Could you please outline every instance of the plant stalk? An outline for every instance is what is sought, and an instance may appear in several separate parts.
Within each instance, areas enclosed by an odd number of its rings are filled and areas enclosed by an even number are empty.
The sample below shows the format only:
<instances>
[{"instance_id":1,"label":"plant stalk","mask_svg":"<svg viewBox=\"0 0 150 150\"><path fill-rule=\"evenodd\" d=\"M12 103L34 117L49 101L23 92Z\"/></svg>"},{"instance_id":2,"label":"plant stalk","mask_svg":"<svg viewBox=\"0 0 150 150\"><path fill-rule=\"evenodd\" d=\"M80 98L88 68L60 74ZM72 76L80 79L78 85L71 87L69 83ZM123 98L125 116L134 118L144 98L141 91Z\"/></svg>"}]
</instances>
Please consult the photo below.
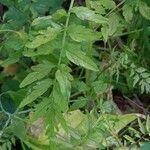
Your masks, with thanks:
<instances>
[{"instance_id":1,"label":"plant stalk","mask_svg":"<svg viewBox=\"0 0 150 150\"><path fill-rule=\"evenodd\" d=\"M64 32L63 36L61 49L60 54L59 60L58 63L58 67L61 63L62 57L63 56L64 48L66 40L67 32L67 28L69 24L70 17L71 13L71 9L73 8L74 0L71 0L70 6L68 12L67 19L66 20Z\"/></svg>"}]
</instances>

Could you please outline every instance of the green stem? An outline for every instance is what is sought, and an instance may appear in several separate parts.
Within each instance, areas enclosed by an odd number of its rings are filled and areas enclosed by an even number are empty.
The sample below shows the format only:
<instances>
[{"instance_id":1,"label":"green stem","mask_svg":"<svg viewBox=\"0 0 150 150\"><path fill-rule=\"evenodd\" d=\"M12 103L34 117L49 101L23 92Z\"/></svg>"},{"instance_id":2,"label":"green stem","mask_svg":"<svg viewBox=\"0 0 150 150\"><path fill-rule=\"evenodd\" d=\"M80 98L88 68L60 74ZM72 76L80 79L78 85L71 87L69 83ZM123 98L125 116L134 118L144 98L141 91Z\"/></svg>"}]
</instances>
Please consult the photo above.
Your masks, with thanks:
<instances>
[{"instance_id":1,"label":"green stem","mask_svg":"<svg viewBox=\"0 0 150 150\"><path fill-rule=\"evenodd\" d=\"M2 30L0 30L0 34L2 32L12 32L19 35L20 36L21 36L20 33L14 30L6 29Z\"/></svg>"},{"instance_id":2,"label":"green stem","mask_svg":"<svg viewBox=\"0 0 150 150\"><path fill-rule=\"evenodd\" d=\"M87 69L86 68L86 72L85 76L86 80L86 84L89 84L90 82L89 78L90 80L90 77L91 71ZM92 42L90 42L88 48L86 55L90 57L92 56Z\"/></svg>"},{"instance_id":3,"label":"green stem","mask_svg":"<svg viewBox=\"0 0 150 150\"><path fill-rule=\"evenodd\" d=\"M29 109L27 110L18 112L18 114L23 114L27 113L32 112L35 110L33 109Z\"/></svg>"},{"instance_id":4,"label":"green stem","mask_svg":"<svg viewBox=\"0 0 150 150\"><path fill-rule=\"evenodd\" d=\"M71 10L73 6L74 2L74 0L71 0L70 6L68 11L67 20L66 18L65 28L63 36L61 49L60 54L60 55L58 63L58 67L61 63L62 57L63 56L64 48L66 40L67 32L67 28L69 24L70 17L71 13Z\"/></svg>"},{"instance_id":5,"label":"green stem","mask_svg":"<svg viewBox=\"0 0 150 150\"><path fill-rule=\"evenodd\" d=\"M118 37L127 35L132 34L139 32L141 32L146 29L142 28L140 29L139 29L127 32L120 34L114 35L114 37ZM150 27L147 27L148 30L150 30Z\"/></svg>"},{"instance_id":6,"label":"green stem","mask_svg":"<svg viewBox=\"0 0 150 150\"><path fill-rule=\"evenodd\" d=\"M105 15L108 16L119 7L123 4L124 4L126 0L121 1L114 9L113 9L107 14Z\"/></svg>"}]
</instances>

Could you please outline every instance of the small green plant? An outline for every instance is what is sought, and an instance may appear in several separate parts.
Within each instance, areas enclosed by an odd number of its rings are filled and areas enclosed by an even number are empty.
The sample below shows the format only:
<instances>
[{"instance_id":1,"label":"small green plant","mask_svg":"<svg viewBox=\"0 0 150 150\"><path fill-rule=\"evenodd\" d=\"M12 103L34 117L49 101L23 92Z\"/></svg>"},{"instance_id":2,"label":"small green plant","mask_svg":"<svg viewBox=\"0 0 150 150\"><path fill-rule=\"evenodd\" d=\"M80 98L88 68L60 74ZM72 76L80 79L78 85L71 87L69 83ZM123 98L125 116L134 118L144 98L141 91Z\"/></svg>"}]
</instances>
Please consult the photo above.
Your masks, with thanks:
<instances>
[{"instance_id":1,"label":"small green plant","mask_svg":"<svg viewBox=\"0 0 150 150\"><path fill-rule=\"evenodd\" d=\"M126 149L130 148L137 149L145 142L149 142L150 132L150 125L149 116L142 115L137 113L123 114L116 104L114 103L112 90L116 89L123 93L128 94L132 92L140 93L150 93L150 87L149 58L147 57L149 46L150 24L150 10L149 1L137 0L130 1L124 0L120 2L117 0L86 0L82 7L75 0L71 0L69 8L63 9L63 0L4 0L0 0L0 2L8 8L1 20L0 31L1 38L0 53L0 64L3 68L0 78L1 89L0 102L0 148L3 150L7 149L11 150L18 142L22 150L30 149L41 150L55 150L59 149L63 150L108 149ZM144 123L140 120L144 117ZM138 127L134 126L138 121ZM123 85L120 89L120 85Z\"/></svg>"}]
</instances>

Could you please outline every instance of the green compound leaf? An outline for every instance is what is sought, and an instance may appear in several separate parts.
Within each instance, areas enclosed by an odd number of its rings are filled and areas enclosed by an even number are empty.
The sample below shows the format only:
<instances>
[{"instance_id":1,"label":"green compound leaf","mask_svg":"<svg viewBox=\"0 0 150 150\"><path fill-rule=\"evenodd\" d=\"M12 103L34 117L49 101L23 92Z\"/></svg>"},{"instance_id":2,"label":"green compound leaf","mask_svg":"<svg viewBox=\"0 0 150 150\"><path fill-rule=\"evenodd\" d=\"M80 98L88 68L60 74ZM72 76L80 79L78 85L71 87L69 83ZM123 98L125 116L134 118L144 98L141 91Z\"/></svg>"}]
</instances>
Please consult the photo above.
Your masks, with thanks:
<instances>
[{"instance_id":1,"label":"green compound leaf","mask_svg":"<svg viewBox=\"0 0 150 150\"><path fill-rule=\"evenodd\" d=\"M72 24L74 25L69 26L68 31L69 35L74 41L81 42L87 41L87 42L99 40L101 37L101 33L97 32L94 31L90 29L85 27L86 26L78 25Z\"/></svg>"},{"instance_id":2,"label":"green compound leaf","mask_svg":"<svg viewBox=\"0 0 150 150\"><path fill-rule=\"evenodd\" d=\"M73 44L68 44L66 47L66 55L69 60L75 64L83 67L90 70L97 71L98 71L98 67L97 66L91 58L87 56L86 55L83 51L79 50L79 47L75 47L77 46Z\"/></svg>"},{"instance_id":3,"label":"green compound leaf","mask_svg":"<svg viewBox=\"0 0 150 150\"><path fill-rule=\"evenodd\" d=\"M60 91L60 86L57 84L55 84L53 90L52 94L53 96L54 101L62 112L66 112L68 109L68 99L65 98L62 94L61 89ZM70 91L65 90L67 91L66 92L70 95Z\"/></svg>"},{"instance_id":4,"label":"green compound leaf","mask_svg":"<svg viewBox=\"0 0 150 150\"><path fill-rule=\"evenodd\" d=\"M108 19L98 14L97 14L93 11L85 7L76 7L72 8L72 13L75 13L77 17L81 19L82 20L86 20L101 24L106 23L107 23Z\"/></svg>"},{"instance_id":5,"label":"green compound leaf","mask_svg":"<svg viewBox=\"0 0 150 150\"><path fill-rule=\"evenodd\" d=\"M139 10L142 16L149 20L150 20L150 8L146 3L141 1L139 5Z\"/></svg>"},{"instance_id":6,"label":"green compound leaf","mask_svg":"<svg viewBox=\"0 0 150 150\"><path fill-rule=\"evenodd\" d=\"M100 0L101 5L104 7L106 8L104 9L114 9L116 6L115 2L112 0Z\"/></svg>"},{"instance_id":7,"label":"green compound leaf","mask_svg":"<svg viewBox=\"0 0 150 150\"><path fill-rule=\"evenodd\" d=\"M28 95L25 99L24 98L20 105L19 108L21 108L29 104L45 93L51 85L52 83L50 79L45 79L45 80L38 82L36 86L33 87L34 90L29 94Z\"/></svg>"},{"instance_id":8,"label":"green compound leaf","mask_svg":"<svg viewBox=\"0 0 150 150\"><path fill-rule=\"evenodd\" d=\"M0 65L7 65L12 64L18 62L22 54L22 52L21 51L18 51L11 53L8 58L1 62L0 61Z\"/></svg>"},{"instance_id":9,"label":"green compound leaf","mask_svg":"<svg viewBox=\"0 0 150 150\"><path fill-rule=\"evenodd\" d=\"M35 49L25 49L23 53L24 56L31 57L42 55L47 55L53 53L54 50L58 44L58 41L56 45L56 41L51 41L49 42L48 42L40 46Z\"/></svg>"},{"instance_id":10,"label":"green compound leaf","mask_svg":"<svg viewBox=\"0 0 150 150\"><path fill-rule=\"evenodd\" d=\"M133 16L133 8L134 7L130 6L128 3L124 5L123 8L123 15L126 21L129 22L132 20Z\"/></svg>"},{"instance_id":11,"label":"green compound leaf","mask_svg":"<svg viewBox=\"0 0 150 150\"><path fill-rule=\"evenodd\" d=\"M61 30L57 28L50 28L50 27L46 30L39 31L39 34L41 35L37 35L32 41L28 42L27 42L25 46L28 48L29 48L33 49L38 47L50 41L51 41L56 38L58 34L59 34Z\"/></svg>"},{"instance_id":12,"label":"green compound leaf","mask_svg":"<svg viewBox=\"0 0 150 150\"><path fill-rule=\"evenodd\" d=\"M51 66L48 64L39 64L39 65L32 67L32 70L36 71L34 72L33 72L27 75L23 81L21 82L20 87L21 88L22 88L30 84L43 78L48 75L51 70L52 66Z\"/></svg>"},{"instance_id":13,"label":"green compound leaf","mask_svg":"<svg viewBox=\"0 0 150 150\"><path fill-rule=\"evenodd\" d=\"M56 75L55 75L60 87L60 90L65 99L67 99L68 100L70 96L71 86L70 79L71 81L72 77L69 72L70 72L70 68L66 67L68 66L62 65L61 66L59 70L57 70Z\"/></svg>"}]
</instances>

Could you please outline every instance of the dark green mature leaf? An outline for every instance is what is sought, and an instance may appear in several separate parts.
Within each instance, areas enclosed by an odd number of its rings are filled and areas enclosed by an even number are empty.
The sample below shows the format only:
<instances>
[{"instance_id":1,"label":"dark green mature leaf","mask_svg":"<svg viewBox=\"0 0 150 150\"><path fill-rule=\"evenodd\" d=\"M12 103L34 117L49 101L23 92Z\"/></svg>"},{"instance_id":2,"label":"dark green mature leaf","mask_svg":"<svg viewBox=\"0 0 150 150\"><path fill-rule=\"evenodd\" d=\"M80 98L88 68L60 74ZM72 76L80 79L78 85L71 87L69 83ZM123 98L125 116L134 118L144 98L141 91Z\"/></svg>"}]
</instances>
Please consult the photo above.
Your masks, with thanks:
<instances>
[{"instance_id":1,"label":"dark green mature leaf","mask_svg":"<svg viewBox=\"0 0 150 150\"><path fill-rule=\"evenodd\" d=\"M140 1L139 8L139 10L142 16L149 20L150 20L150 7L145 3L147 2L144 2Z\"/></svg>"},{"instance_id":2,"label":"dark green mature leaf","mask_svg":"<svg viewBox=\"0 0 150 150\"><path fill-rule=\"evenodd\" d=\"M47 11L51 9L55 9L53 10L60 8L63 2L63 0L36 0L34 4L33 5L34 9L36 9L36 11L37 11L42 14L43 14Z\"/></svg>"},{"instance_id":3,"label":"dark green mature leaf","mask_svg":"<svg viewBox=\"0 0 150 150\"><path fill-rule=\"evenodd\" d=\"M9 57L2 62L0 62L0 65L7 65L12 64L18 62L22 54L22 52L21 51L17 51L11 54L10 55Z\"/></svg>"},{"instance_id":4,"label":"dark green mature leaf","mask_svg":"<svg viewBox=\"0 0 150 150\"><path fill-rule=\"evenodd\" d=\"M25 23L28 18L28 16L26 16L26 13L20 11L20 10L13 6L11 6L10 8L9 6L9 10L5 13L5 19L7 22L6 26L8 26L10 28L16 29L20 29Z\"/></svg>"},{"instance_id":5,"label":"dark green mature leaf","mask_svg":"<svg viewBox=\"0 0 150 150\"><path fill-rule=\"evenodd\" d=\"M73 44L68 44L66 47L66 55L69 60L75 64L83 67L90 70L97 71L98 71L98 67L97 66L91 58L87 56L86 55L84 52L79 49L79 47Z\"/></svg>"},{"instance_id":6,"label":"dark green mature leaf","mask_svg":"<svg viewBox=\"0 0 150 150\"><path fill-rule=\"evenodd\" d=\"M22 99L24 100L20 103L19 108L21 108L29 104L45 93L52 84L52 81L50 79L46 79L44 80L43 80L37 83L37 85L33 87L34 90L24 99Z\"/></svg>"},{"instance_id":7,"label":"dark green mature leaf","mask_svg":"<svg viewBox=\"0 0 150 150\"><path fill-rule=\"evenodd\" d=\"M4 5L9 7L10 6L14 4L14 2L10 0L0 0L0 3Z\"/></svg>"},{"instance_id":8,"label":"dark green mature leaf","mask_svg":"<svg viewBox=\"0 0 150 150\"><path fill-rule=\"evenodd\" d=\"M150 148L150 142L146 142L142 144L140 148L140 150L149 150Z\"/></svg>"},{"instance_id":9,"label":"dark green mature leaf","mask_svg":"<svg viewBox=\"0 0 150 150\"><path fill-rule=\"evenodd\" d=\"M87 20L92 21L99 24L107 23L108 20L106 20L108 19L100 15L95 13L95 12L91 10L86 7L75 7L73 8L72 9L72 13L75 13L79 19L80 18L82 20Z\"/></svg>"},{"instance_id":10,"label":"dark green mature leaf","mask_svg":"<svg viewBox=\"0 0 150 150\"><path fill-rule=\"evenodd\" d=\"M69 26L68 31L70 37L74 40L78 42L82 42L87 41L87 42L99 40L101 38L101 34L100 32L96 32L90 29L85 27L86 26L78 25L72 24L74 25Z\"/></svg>"},{"instance_id":11,"label":"dark green mature leaf","mask_svg":"<svg viewBox=\"0 0 150 150\"><path fill-rule=\"evenodd\" d=\"M15 80L9 80L5 82L4 82L2 86L1 85L1 90L2 92L13 91L18 91L19 89L19 81Z\"/></svg>"},{"instance_id":12,"label":"dark green mature leaf","mask_svg":"<svg viewBox=\"0 0 150 150\"><path fill-rule=\"evenodd\" d=\"M6 93L6 94L1 95L0 100L1 100L1 104L2 104L4 110L9 113L13 114L16 110L16 105L14 101L11 96L12 95L10 95ZM0 109L1 111L1 106Z\"/></svg>"}]
</instances>

